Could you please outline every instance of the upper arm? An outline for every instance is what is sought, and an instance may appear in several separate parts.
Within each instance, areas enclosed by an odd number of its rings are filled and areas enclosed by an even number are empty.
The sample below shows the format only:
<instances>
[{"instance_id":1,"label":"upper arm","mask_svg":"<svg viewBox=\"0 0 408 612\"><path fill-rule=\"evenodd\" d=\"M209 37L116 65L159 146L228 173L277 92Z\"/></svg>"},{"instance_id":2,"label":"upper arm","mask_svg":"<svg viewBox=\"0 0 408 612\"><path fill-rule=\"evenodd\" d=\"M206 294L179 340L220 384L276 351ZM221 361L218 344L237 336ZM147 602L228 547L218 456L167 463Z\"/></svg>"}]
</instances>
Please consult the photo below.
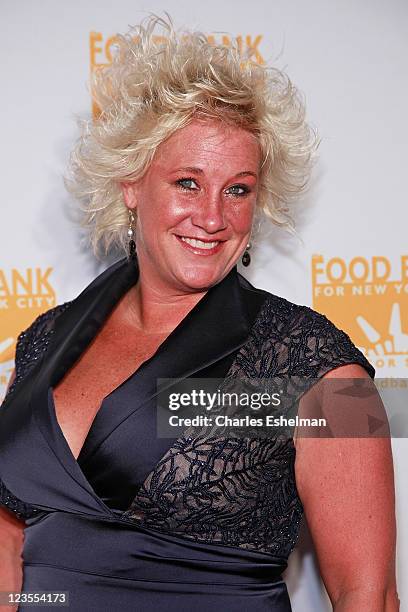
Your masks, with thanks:
<instances>
[{"instance_id":1,"label":"upper arm","mask_svg":"<svg viewBox=\"0 0 408 612\"><path fill-rule=\"evenodd\" d=\"M331 600L336 601L341 593L355 588L378 589L393 585L395 578L395 546L396 532L393 465L391 444L389 436L375 437L310 437L297 437L295 468L296 483L315 548L321 574ZM323 378L369 378L367 373L360 365L350 364L332 370ZM303 401L303 409L311 401L310 396ZM335 400L329 408L335 413L337 404ZM302 406L298 409L301 417Z\"/></svg>"},{"instance_id":2,"label":"upper arm","mask_svg":"<svg viewBox=\"0 0 408 612\"><path fill-rule=\"evenodd\" d=\"M23 584L23 558L24 536L24 523L20 521L7 510L0 507L0 587L3 591L10 592L21 592ZM7 610L11 610L11 607L7 607Z\"/></svg>"},{"instance_id":3,"label":"upper arm","mask_svg":"<svg viewBox=\"0 0 408 612\"><path fill-rule=\"evenodd\" d=\"M16 517L11 511L4 507L0 506L0 531L1 551L5 553L20 556L23 547L24 535L25 521Z\"/></svg>"}]
</instances>

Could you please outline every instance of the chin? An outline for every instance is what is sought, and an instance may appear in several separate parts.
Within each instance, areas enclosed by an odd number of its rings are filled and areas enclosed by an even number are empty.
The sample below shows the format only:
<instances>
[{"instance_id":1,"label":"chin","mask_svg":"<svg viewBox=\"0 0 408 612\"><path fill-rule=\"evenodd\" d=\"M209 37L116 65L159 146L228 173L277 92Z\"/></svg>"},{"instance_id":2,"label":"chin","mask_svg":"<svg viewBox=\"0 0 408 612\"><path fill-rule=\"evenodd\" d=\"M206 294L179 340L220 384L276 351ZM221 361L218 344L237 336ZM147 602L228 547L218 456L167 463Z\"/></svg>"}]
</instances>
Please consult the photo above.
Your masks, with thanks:
<instances>
[{"instance_id":1,"label":"chin","mask_svg":"<svg viewBox=\"0 0 408 612\"><path fill-rule=\"evenodd\" d=\"M205 290L221 281L227 273L224 269L221 270L217 267L213 267L207 266L203 267L199 266L188 268L184 268L182 274L177 276L183 285L195 290Z\"/></svg>"}]
</instances>

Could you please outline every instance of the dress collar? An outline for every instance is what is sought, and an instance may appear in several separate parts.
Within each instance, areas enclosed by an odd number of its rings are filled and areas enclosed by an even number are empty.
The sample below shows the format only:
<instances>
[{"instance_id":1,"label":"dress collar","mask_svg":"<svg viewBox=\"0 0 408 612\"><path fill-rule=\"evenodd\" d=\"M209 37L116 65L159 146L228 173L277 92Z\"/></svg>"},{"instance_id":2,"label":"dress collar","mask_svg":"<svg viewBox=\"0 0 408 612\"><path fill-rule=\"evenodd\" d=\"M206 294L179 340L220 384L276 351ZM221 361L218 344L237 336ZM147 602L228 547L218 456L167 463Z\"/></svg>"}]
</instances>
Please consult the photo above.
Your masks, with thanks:
<instances>
[{"instance_id":1,"label":"dress collar","mask_svg":"<svg viewBox=\"0 0 408 612\"><path fill-rule=\"evenodd\" d=\"M230 352L243 343L248 335L252 318L245 299L244 291L240 284L236 265L219 283L211 287L204 296L190 311L161 345L155 355L168 363L169 371L177 371L178 376L189 375ZM139 275L137 260L125 258L112 265L94 280L72 303L58 318L48 357L44 365L50 377L51 386L55 386L77 359L94 337L122 296L137 282ZM177 364L174 363L175 348L177 350ZM179 351L182 345L187 351Z\"/></svg>"}]
</instances>

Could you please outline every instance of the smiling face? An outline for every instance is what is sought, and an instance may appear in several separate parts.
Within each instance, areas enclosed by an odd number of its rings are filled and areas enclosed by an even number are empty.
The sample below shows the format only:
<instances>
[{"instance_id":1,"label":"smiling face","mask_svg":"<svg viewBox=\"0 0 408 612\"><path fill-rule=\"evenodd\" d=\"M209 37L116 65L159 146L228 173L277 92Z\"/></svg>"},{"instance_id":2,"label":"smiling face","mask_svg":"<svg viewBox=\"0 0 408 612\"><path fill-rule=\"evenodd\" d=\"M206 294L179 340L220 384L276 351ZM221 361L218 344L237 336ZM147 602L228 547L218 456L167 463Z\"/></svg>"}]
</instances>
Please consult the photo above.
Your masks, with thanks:
<instances>
[{"instance_id":1,"label":"smiling face","mask_svg":"<svg viewBox=\"0 0 408 612\"><path fill-rule=\"evenodd\" d=\"M145 281L160 292L188 293L206 290L224 278L237 262L244 250L249 238L255 209L259 179L260 151L259 145L254 136L239 127L227 126L215 121L200 121L196 119L187 126L177 131L159 146L148 170L138 182L122 184L125 204L136 213L136 240L141 282Z\"/></svg>"}]
</instances>

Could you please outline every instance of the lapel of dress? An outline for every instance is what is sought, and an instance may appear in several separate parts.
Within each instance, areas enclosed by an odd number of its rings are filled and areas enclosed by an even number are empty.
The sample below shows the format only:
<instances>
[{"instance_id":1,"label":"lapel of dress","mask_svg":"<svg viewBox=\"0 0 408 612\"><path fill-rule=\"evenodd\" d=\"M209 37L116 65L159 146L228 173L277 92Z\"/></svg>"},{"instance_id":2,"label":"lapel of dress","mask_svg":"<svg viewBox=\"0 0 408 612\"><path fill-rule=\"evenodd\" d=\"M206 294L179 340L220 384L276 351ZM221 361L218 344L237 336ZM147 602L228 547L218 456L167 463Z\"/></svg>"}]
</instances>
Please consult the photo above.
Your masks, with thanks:
<instances>
[{"instance_id":1,"label":"lapel of dress","mask_svg":"<svg viewBox=\"0 0 408 612\"><path fill-rule=\"evenodd\" d=\"M131 286L137 277L135 269L121 261L109 268L92 282L55 321L52 338L47 349L27 376L17 384L15 390L3 403L0 413L0 475L9 489L21 500L39 506L64 509L72 511L106 513L110 511L95 494L79 468L52 413L48 399L48 388L55 384L75 361L127 286Z\"/></svg>"},{"instance_id":2,"label":"lapel of dress","mask_svg":"<svg viewBox=\"0 0 408 612\"><path fill-rule=\"evenodd\" d=\"M85 489L93 491L79 466L110 434L133 413L157 394L157 378L169 378L179 380L189 376L201 377L199 373L234 351L244 344L248 336L252 318L249 314L235 266L220 283L211 288L160 346L155 355L143 363L137 371L134 382L134 401L113 411L105 400L98 411L77 461L74 458L57 423L54 410L48 398L49 388L55 386L82 353L95 336L110 312L127 290L137 282L138 274L137 261L124 259L110 267L83 291L57 319L51 344L37 375L31 400L36 421L49 445L70 475Z\"/></svg>"},{"instance_id":3,"label":"lapel of dress","mask_svg":"<svg viewBox=\"0 0 408 612\"><path fill-rule=\"evenodd\" d=\"M248 310L239 281L237 270L234 267L222 281L210 289L160 346L154 355L140 366L132 377L132 402L117 402L113 410L109 394L102 403L86 439L78 459L82 466L111 433L117 429L131 415L156 397L158 393L157 380L161 378L172 379L167 386L187 377L214 376L212 366L238 349L244 344L248 336L253 313ZM120 393L121 384L113 393ZM129 378L122 385L128 384Z\"/></svg>"}]
</instances>

